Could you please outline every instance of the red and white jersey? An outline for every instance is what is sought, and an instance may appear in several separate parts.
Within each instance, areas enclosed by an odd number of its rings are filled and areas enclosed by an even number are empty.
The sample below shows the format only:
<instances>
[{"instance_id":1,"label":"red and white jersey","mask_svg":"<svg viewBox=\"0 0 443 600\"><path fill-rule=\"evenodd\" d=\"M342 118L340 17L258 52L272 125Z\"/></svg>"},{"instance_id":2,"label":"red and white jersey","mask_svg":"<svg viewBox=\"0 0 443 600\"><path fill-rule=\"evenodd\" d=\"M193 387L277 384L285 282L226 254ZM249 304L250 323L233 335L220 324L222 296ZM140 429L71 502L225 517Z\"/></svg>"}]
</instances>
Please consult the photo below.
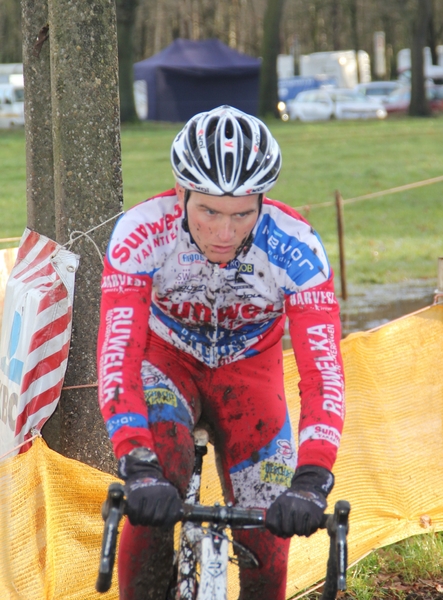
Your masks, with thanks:
<instances>
[{"instance_id":1,"label":"red and white jersey","mask_svg":"<svg viewBox=\"0 0 443 600\"><path fill-rule=\"evenodd\" d=\"M139 370L147 337L150 330L181 352L190 354L212 368L255 355L275 344L282 337L285 317L289 317L289 329L299 372L302 405L310 416L302 421L298 441L317 439L338 448L344 414L344 377L339 345L341 334L338 303L333 290L333 275L322 243L310 224L295 211L282 203L265 198L254 230L252 243L235 259L225 265L212 264L201 253L182 226L183 215L174 189L127 210L116 225L109 242L102 283L102 312L99 339L99 395L105 421L109 402L114 412L123 403L129 412L145 410ZM116 408L114 400L118 384L120 403Z\"/></svg>"}]
</instances>

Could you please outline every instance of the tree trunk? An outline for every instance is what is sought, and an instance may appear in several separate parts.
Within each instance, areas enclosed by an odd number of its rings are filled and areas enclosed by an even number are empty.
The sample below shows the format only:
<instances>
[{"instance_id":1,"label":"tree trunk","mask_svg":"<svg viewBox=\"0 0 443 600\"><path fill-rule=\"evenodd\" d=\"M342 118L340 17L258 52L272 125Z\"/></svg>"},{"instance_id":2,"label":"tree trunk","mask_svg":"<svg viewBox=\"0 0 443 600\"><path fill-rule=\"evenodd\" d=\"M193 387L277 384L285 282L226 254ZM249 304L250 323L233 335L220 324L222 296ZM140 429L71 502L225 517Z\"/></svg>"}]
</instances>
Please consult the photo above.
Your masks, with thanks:
<instances>
[{"instance_id":1,"label":"tree trunk","mask_svg":"<svg viewBox=\"0 0 443 600\"><path fill-rule=\"evenodd\" d=\"M27 223L28 227L54 240L56 236L55 227L54 185L52 131L51 88L48 13L47 0L22 0L23 67L25 84L25 117L27 192Z\"/></svg>"},{"instance_id":2,"label":"tree trunk","mask_svg":"<svg viewBox=\"0 0 443 600\"><path fill-rule=\"evenodd\" d=\"M137 121L138 118L135 107L133 86L134 36L136 12L139 0L116 0L117 23L119 78L120 108L120 114L121 122L126 122Z\"/></svg>"},{"instance_id":3,"label":"tree trunk","mask_svg":"<svg viewBox=\"0 0 443 600\"><path fill-rule=\"evenodd\" d=\"M428 39L427 46L429 46L431 52L432 62L433 65L438 65L438 52L437 54L438 37L436 34L436 30L434 22L435 6L435 0L431 0L431 13L429 21L428 34Z\"/></svg>"},{"instance_id":4,"label":"tree trunk","mask_svg":"<svg viewBox=\"0 0 443 600\"><path fill-rule=\"evenodd\" d=\"M411 52L411 99L409 109L409 115L414 116L430 116L430 110L425 91L424 68L424 62L423 51L426 45L430 19L432 14L432 0L415 0L415 4L411 14L412 39Z\"/></svg>"},{"instance_id":5,"label":"tree trunk","mask_svg":"<svg viewBox=\"0 0 443 600\"><path fill-rule=\"evenodd\" d=\"M338 0L331 0L331 24L332 34L331 32L332 40L332 47L334 51L341 50L340 35L340 6Z\"/></svg>"},{"instance_id":6,"label":"tree trunk","mask_svg":"<svg viewBox=\"0 0 443 600\"><path fill-rule=\"evenodd\" d=\"M0 63L22 63L22 33L20 23L20 11L21 13L20 3L15 0L0 0Z\"/></svg>"},{"instance_id":7,"label":"tree trunk","mask_svg":"<svg viewBox=\"0 0 443 600\"><path fill-rule=\"evenodd\" d=\"M350 0L348 6L350 15L352 48L356 54L357 80L359 83L360 79L360 71L358 57L358 52L360 49L360 44L358 26L358 13L357 0Z\"/></svg>"},{"instance_id":8,"label":"tree trunk","mask_svg":"<svg viewBox=\"0 0 443 600\"><path fill-rule=\"evenodd\" d=\"M283 8L284 0L268 0L264 20L262 51L262 59L260 79L259 114L263 116L268 114L272 114L277 117L279 113L277 108L278 100L277 59L280 47L280 25Z\"/></svg>"},{"instance_id":9,"label":"tree trunk","mask_svg":"<svg viewBox=\"0 0 443 600\"><path fill-rule=\"evenodd\" d=\"M66 244L74 231L87 232L118 213L122 206L122 192L117 71L118 67L115 5L113 0L96 0L92 5L89 1L49 0L52 104L56 238L59 243ZM115 463L111 447L98 406L96 382L96 340L98 327L102 260L90 239L83 237L70 248L81 256L76 278L71 346L63 392L59 403L58 430L51 433L57 450L62 454L107 471L114 471ZM104 255L112 224L110 223L89 234Z\"/></svg>"}]
</instances>

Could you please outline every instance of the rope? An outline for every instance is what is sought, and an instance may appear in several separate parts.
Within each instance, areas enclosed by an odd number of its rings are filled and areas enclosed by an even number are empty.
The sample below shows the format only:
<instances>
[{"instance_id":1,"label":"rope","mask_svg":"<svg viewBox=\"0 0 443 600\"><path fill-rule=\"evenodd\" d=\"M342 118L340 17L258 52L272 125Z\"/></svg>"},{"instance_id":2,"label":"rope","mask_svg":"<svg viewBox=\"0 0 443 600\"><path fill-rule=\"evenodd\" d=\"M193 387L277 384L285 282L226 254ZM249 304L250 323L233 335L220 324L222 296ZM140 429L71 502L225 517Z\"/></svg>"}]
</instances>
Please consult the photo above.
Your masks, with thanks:
<instances>
[{"instance_id":1,"label":"rope","mask_svg":"<svg viewBox=\"0 0 443 600\"><path fill-rule=\"evenodd\" d=\"M22 447L23 446L33 441L34 439L42 437L41 433L35 429L31 429L31 433L33 433L32 437L19 444L2 455L0 456L0 460L1 460Z\"/></svg>"},{"instance_id":2,"label":"rope","mask_svg":"<svg viewBox=\"0 0 443 600\"><path fill-rule=\"evenodd\" d=\"M75 241L79 240L82 237L84 237L90 241L96 249L99 256L101 262L104 264L103 258L99 248L94 240L89 236L87 232L82 232L78 230L75 230L71 232L69 241L61 247L67 247L68 250L70 250ZM77 237L72 237L76 234L78 234ZM56 251L53 256L57 253ZM96 229L102 225L95 228Z\"/></svg>"},{"instance_id":3,"label":"rope","mask_svg":"<svg viewBox=\"0 0 443 600\"><path fill-rule=\"evenodd\" d=\"M9 238L1 238L0 240L0 244L8 242L13 242L18 241L22 238L20 237L11 237Z\"/></svg>"},{"instance_id":4,"label":"rope","mask_svg":"<svg viewBox=\"0 0 443 600\"><path fill-rule=\"evenodd\" d=\"M117 218L125 212L120 210L120 212L85 232L77 230L72 231L70 235L70 240L61 246L70 250L72 245L81 238L84 237L90 241L94 246L99 256L103 265L103 258L101 253L95 241L91 238L89 234Z\"/></svg>"},{"instance_id":5,"label":"rope","mask_svg":"<svg viewBox=\"0 0 443 600\"><path fill-rule=\"evenodd\" d=\"M382 191L376 192L353 198L343 200L343 204L349 204L368 199L377 198L386 195L392 194L427 185L429 185L443 181L443 175L430 179L412 183ZM324 202L326 203L315 204L311 204L295 207L295 210L304 210L309 211L313 208L327 207L334 206L336 202Z\"/></svg>"},{"instance_id":6,"label":"rope","mask_svg":"<svg viewBox=\"0 0 443 600\"><path fill-rule=\"evenodd\" d=\"M79 230L75 230L70 233L70 237L68 241L57 249L55 253L51 256L53 257L57 254L60 248L64 247L70 250L73 244L80 239L84 237L92 243L96 250L99 256L101 263L104 264L103 258L99 248L95 241L91 238L89 234L117 218L125 212L121 211L94 227L85 232ZM12 237L8 238L1 238L0 243L13 242L21 240L21 237Z\"/></svg>"},{"instance_id":7,"label":"rope","mask_svg":"<svg viewBox=\"0 0 443 600\"><path fill-rule=\"evenodd\" d=\"M66 386L62 387L62 391L65 390L69 390L83 388L94 388L98 387L98 383L93 383L95 384L85 384L70 386Z\"/></svg>"}]
</instances>

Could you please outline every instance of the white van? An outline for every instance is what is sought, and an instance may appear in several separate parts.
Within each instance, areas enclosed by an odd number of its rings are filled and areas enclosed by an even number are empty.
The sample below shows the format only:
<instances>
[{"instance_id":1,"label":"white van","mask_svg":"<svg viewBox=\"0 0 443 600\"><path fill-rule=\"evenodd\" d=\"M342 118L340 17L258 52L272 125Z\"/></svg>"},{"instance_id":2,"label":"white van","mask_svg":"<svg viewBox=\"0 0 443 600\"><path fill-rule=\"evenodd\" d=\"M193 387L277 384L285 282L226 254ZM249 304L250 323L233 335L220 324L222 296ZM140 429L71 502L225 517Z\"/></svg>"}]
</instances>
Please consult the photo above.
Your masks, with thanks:
<instances>
[{"instance_id":1,"label":"white van","mask_svg":"<svg viewBox=\"0 0 443 600\"><path fill-rule=\"evenodd\" d=\"M0 128L8 128L24 125L24 87L22 83L18 82L16 83L0 83Z\"/></svg>"}]
</instances>

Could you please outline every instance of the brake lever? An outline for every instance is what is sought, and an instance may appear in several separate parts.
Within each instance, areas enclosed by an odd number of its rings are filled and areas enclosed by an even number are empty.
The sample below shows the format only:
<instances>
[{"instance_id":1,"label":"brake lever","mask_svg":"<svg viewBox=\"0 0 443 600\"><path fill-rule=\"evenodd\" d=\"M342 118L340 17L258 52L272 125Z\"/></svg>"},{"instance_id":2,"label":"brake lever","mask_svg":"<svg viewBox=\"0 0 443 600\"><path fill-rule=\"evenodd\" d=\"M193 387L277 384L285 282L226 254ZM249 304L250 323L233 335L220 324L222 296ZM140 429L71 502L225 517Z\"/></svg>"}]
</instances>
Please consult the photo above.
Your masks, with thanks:
<instances>
[{"instance_id":1,"label":"brake lever","mask_svg":"<svg viewBox=\"0 0 443 600\"><path fill-rule=\"evenodd\" d=\"M349 530L349 521L350 503L344 500L340 500L335 504L334 513L327 516L323 524L327 529L330 540L330 545L325 582L321 600L334 600L338 590L342 591L346 590L347 552L347 534Z\"/></svg>"},{"instance_id":2,"label":"brake lever","mask_svg":"<svg viewBox=\"0 0 443 600\"><path fill-rule=\"evenodd\" d=\"M112 575L115 558L119 523L124 513L125 505L124 488L122 484L116 482L109 485L107 498L102 506L102 517L105 522L102 543L98 577L96 581L95 588L97 592L102 593L106 592L110 589L112 582Z\"/></svg>"}]
</instances>

